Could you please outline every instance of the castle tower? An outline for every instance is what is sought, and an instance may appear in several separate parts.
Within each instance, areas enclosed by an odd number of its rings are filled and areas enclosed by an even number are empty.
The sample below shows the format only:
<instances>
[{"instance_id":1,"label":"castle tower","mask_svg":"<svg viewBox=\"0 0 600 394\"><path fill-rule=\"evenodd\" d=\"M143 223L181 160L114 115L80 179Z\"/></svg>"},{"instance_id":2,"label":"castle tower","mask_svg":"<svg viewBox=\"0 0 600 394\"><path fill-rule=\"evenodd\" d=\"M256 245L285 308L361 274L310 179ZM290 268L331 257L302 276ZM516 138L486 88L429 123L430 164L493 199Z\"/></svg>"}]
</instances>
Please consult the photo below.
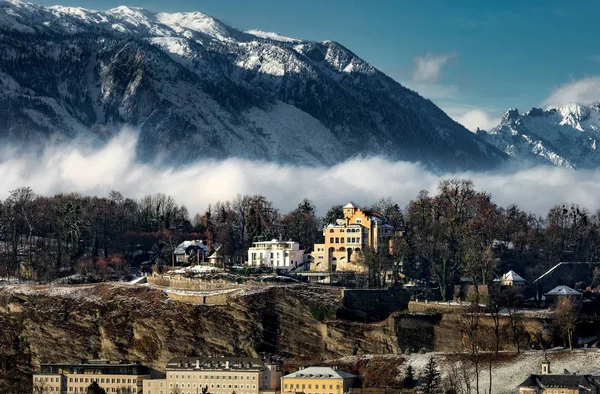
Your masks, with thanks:
<instances>
[{"instance_id":1,"label":"castle tower","mask_svg":"<svg viewBox=\"0 0 600 394\"><path fill-rule=\"evenodd\" d=\"M355 213L358 206L352 202L347 203L343 208L344 219L346 220L346 224L348 221Z\"/></svg>"}]
</instances>

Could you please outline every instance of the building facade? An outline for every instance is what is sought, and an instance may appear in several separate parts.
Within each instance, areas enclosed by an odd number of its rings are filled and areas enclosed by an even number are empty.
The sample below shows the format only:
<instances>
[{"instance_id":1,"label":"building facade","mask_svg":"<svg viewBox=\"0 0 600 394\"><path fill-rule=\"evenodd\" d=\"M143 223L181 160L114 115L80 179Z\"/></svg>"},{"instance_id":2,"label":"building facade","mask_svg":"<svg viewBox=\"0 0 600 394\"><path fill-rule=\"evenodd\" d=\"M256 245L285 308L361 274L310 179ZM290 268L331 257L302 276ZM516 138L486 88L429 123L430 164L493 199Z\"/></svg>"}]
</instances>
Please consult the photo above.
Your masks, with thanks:
<instances>
[{"instance_id":1,"label":"building facade","mask_svg":"<svg viewBox=\"0 0 600 394\"><path fill-rule=\"evenodd\" d=\"M255 267L267 267L275 269L279 269L287 271L295 269L303 264L304 254L304 250L301 250L298 242L288 241L273 240L269 241L259 242L254 242L252 247L248 251L248 266Z\"/></svg>"},{"instance_id":2,"label":"building facade","mask_svg":"<svg viewBox=\"0 0 600 394\"><path fill-rule=\"evenodd\" d=\"M324 227L323 234L325 240L324 244L315 244L311 256L312 260L310 270L320 272L346 271L353 272L359 272L363 269L356 264L356 259L364 248L369 248L380 251L386 248L388 252L393 234L392 227L384 223L380 217L372 213L365 212L352 202L343 207L343 213L344 217Z\"/></svg>"},{"instance_id":3,"label":"building facade","mask_svg":"<svg viewBox=\"0 0 600 394\"><path fill-rule=\"evenodd\" d=\"M208 387L208 391L212 394L258 394L275 393L279 388L281 373L280 365L269 361L265 362L258 358L226 358L178 357L170 360L167 364L165 371L166 379L151 379L144 382L144 394L202 394L202 389Z\"/></svg>"},{"instance_id":4,"label":"building facade","mask_svg":"<svg viewBox=\"0 0 600 394\"><path fill-rule=\"evenodd\" d=\"M600 390L600 384L597 376L583 375L571 374L567 372L563 374L552 374L550 368L550 363L546 358L542 363L542 369L541 374L535 374L531 375L519 385L519 394L598 394Z\"/></svg>"},{"instance_id":5,"label":"building facade","mask_svg":"<svg viewBox=\"0 0 600 394\"><path fill-rule=\"evenodd\" d=\"M179 264L186 264L192 261L198 263L204 261L208 252L208 248L202 241L198 240L194 240L190 241L185 241L178 245L174 250L175 262Z\"/></svg>"},{"instance_id":6,"label":"building facade","mask_svg":"<svg viewBox=\"0 0 600 394\"><path fill-rule=\"evenodd\" d=\"M104 360L90 360L72 364L63 364L45 363L41 364L39 373L33 374L33 384L34 392L69 394L86 393L89 386L95 382L108 393L130 394L142 392L143 380L150 377L148 368L138 363L120 362Z\"/></svg>"},{"instance_id":7,"label":"building facade","mask_svg":"<svg viewBox=\"0 0 600 394\"><path fill-rule=\"evenodd\" d=\"M296 394L300 393L307 394L342 394L349 393L356 376L340 370L335 367L307 367L291 374L284 376L281 381L281 394Z\"/></svg>"}]
</instances>

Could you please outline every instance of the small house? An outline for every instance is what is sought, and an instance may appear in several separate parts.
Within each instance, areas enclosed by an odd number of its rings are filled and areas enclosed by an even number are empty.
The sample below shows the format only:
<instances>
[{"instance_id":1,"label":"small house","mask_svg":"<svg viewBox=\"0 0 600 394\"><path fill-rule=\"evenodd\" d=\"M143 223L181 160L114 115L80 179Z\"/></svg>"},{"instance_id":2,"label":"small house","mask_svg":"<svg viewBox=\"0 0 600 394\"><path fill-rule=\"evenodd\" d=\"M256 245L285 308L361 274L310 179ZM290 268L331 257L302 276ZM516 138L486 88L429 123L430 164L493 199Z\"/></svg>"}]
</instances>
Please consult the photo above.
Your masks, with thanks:
<instances>
[{"instance_id":1,"label":"small house","mask_svg":"<svg viewBox=\"0 0 600 394\"><path fill-rule=\"evenodd\" d=\"M515 272L511 270L503 275L499 278L495 279L494 282L500 283L501 286L505 286L518 287L520 288L525 287L526 281L525 279Z\"/></svg>"},{"instance_id":2,"label":"small house","mask_svg":"<svg viewBox=\"0 0 600 394\"><path fill-rule=\"evenodd\" d=\"M544 294L546 299L546 305L550 307L554 307L558 305L562 302L568 301L574 305L580 305L582 298L582 293L569 287L564 285L561 285L556 287L550 291Z\"/></svg>"}]
</instances>

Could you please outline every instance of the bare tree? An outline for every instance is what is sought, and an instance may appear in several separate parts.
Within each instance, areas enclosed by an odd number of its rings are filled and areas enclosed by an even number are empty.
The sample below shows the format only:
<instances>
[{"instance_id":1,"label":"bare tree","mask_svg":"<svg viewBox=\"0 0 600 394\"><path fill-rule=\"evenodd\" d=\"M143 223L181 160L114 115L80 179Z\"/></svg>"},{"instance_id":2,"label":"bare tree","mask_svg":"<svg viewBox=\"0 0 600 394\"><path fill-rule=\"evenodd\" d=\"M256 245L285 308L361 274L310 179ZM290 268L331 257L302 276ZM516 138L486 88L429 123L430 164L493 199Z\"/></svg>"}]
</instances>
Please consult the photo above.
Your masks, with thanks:
<instances>
[{"instance_id":1,"label":"bare tree","mask_svg":"<svg viewBox=\"0 0 600 394\"><path fill-rule=\"evenodd\" d=\"M566 299L560 301L554 310L553 321L557 330L561 332L568 343L569 349L573 351L573 335L579 319L578 312L575 303L570 300Z\"/></svg>"}]
</instances>

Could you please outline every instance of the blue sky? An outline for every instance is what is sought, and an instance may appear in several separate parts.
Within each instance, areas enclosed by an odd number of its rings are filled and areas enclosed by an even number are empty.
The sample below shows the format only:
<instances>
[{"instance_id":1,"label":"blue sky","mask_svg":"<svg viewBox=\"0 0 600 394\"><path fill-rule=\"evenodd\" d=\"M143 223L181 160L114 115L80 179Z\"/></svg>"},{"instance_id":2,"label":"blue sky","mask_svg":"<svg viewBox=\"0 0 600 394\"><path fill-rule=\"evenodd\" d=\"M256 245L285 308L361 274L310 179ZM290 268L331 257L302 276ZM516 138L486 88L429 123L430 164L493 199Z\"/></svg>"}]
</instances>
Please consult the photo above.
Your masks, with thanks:
<instances>
[{"instance_id":1,"label":"blue sky","mask_svg":"<svg viewBox=\"0 0 600 394\"><path fill-rule=\"evenodd\" d=\"M160 12L201 11L241 30L258 29L304 39L338 41L361 57L406 86L431 99L454 118L472 129L478 126L484 128L491 127L508 108L515 107L524 112L533 106L559 105L574 101L584 103L600 100L600 47L597 43L600 35L600 1L578 1L574 4L561 1L418 1L382 0L376 1L328 0L171 0L167 2L155 0L37 0L42 5L62 4L104 10L120 5L141 7Z\"/></svg>"}]
</instances>

